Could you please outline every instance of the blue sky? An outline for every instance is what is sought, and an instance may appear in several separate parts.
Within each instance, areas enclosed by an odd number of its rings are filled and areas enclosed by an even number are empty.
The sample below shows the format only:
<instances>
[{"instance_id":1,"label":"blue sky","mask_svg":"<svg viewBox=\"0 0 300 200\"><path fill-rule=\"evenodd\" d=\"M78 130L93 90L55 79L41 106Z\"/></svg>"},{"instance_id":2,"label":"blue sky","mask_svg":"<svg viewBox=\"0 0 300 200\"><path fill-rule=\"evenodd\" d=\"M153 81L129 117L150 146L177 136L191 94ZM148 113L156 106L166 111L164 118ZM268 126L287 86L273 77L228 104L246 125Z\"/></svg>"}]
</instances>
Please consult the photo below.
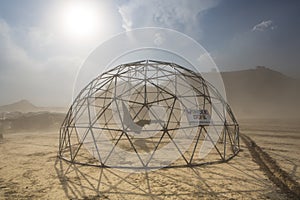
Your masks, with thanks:
<instances>
[{"instance_id":1,"label":"blue sky","mask_svg":"<svg viewBox=\"0 0 300 200\"><path fill-rule=\"evenodd\" d=\"M187 1L183 0L163 1L156 0L150 1L127 0L107 1L85 0L85 4L90 4L97 14L97 30L84 36L73 35L63 22L64 14L69 12L71 7L81 1L63 1L55 0L51 1L33 0L20 1L16 0L1 0L0 5L0 93L0 105L23 99L27 99L38 105L49 105L62 106L70 103L72 94L72 88L78 68L91 51L104 41L116 34L130 29L153 26L174 29L188 35L203 45L213 58L220 70L238 70L251 68L262 65L295 77L300 77L299 59L300 45L300 18L299 13L300 1L258 0L203 0Z\"/></svg>"}]
</instances>

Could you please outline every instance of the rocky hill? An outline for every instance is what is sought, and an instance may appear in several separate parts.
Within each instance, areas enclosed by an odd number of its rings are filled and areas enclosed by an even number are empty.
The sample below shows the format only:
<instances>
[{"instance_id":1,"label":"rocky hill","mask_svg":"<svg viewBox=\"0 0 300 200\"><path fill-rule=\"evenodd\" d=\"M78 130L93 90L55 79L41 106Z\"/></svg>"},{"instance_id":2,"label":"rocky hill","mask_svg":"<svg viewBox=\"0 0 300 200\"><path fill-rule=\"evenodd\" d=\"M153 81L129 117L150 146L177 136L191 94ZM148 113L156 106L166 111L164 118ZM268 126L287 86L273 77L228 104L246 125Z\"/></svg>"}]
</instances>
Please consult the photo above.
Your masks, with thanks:
<instances>
[{"instance_id":1,"label":"rocky hill","mask_svg":"<svg viewBox=\"0 0 300 200\"><path fill-rule=\"evenodd\" d=\"M226 89L227 99L237 116L244 118L292 118L299 117L300 109L300 92L299 88L300 84L299 80L291 78L279 72L271 70L265 67L257 67L254 69L239 71L223 72L221 73L224 83Z\"/></svg>"}]
</instances>

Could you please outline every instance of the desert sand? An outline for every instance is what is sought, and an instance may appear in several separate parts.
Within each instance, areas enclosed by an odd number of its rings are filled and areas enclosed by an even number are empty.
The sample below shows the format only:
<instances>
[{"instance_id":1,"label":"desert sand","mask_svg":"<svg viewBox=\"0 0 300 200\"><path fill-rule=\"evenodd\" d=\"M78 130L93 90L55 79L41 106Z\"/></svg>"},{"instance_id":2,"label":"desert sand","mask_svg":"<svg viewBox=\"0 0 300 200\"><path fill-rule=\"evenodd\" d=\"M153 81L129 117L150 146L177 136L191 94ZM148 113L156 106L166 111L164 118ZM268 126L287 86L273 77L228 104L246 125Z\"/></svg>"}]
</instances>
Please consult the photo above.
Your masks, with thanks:
<instances>
[{"instance_id":1,"label":"desert sand","mask_svg":"<svg viewBox=\"0 0 300 200\"><path fill-rule=\"evenodd\" d=\"M296 199L299 194L300 171L298 167L300 165L299 152L300 130L296 122L287 124L286 122L270 120L246 120L241 122L241 133L246 136L241 141L241 150L238 155L226 163L207 165L191 168L162 169L150 172L131 173L113 169L101 169L93 167L70 165L57 159L58 141L58 130L49 131L21 132L9 132L4 134L0 146L0 199Z\"/></svg>"},{"instance_id":2,"label":"desert sand","mask_svg":"<svg viewBox=\"0 0 300 200\"><path fill-rule=\"evenodd\" d=\"M262 68L238 72L227 72L222 74L227 91L229 101L240 125L241 137L240 141L241 149L238 155L228 162L189 168L160 169L152 172L126 173L116 169L101 169L93 167L70 165L57 159L59 130L59 126L66 114L51 114L39 111L52 110L39 108L23 101L7 106L0 107L3 111L12 113L5 114L5 118L10 117L3 125L4 129L10 129L0 136L0 199L140 199L281 199L300 199L300 145L300 120L288 119L288 117L299 117L299 99L298 84L281 74ZM41 112L22 115L18 112ZM282 94L278 99L278 91L284 91L287 95ZM278 119L267 119L276 117Z\"/></svg>"}]
</instances>

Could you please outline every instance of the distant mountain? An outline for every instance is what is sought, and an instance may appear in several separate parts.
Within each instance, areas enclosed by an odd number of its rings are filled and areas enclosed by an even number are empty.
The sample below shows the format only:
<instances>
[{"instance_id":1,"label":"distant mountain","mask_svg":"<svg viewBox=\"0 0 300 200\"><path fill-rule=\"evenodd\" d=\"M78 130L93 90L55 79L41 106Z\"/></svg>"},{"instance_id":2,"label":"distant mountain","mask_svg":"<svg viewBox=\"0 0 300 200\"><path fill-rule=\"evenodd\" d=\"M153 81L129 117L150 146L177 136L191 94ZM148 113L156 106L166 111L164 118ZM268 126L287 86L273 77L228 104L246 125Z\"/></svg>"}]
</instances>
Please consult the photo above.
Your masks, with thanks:
<instances>
[{"instance_id":1,"label":"distant mountain","mask_svg":"<svg viewBox=\"0 0 300 200\"><path fill-rule=\"evenodd\" d=\"M241 118L292 118L300 116L300 93L299 91L300 81L289 77L279 72L263 67L259 66L254 69L239 71L223 72L221 73L226 90L227 99L237 116Z\"/></svg>"},{"instance_id":2,"label":"distant mountain","mask_svg":"<svg viewBox=\"0 0 300 200\"><path fill-rule=\"evenodd\" d=\"M53 129L57 130L61 124L65 116L66 108L38 107L26 100L22 100L11 104L0 106L0 129L7 131L17 131L21 130L25 131L46 130L51 130Z\"/></svg>"},{"instance_id":3,"label":"distant mountain","mask_svg":"<svg viewBox=\"0 0 300 200\"><path fill-rule=\"evenodd\" d=\"M227 100L231 106L235 114L239 118L300 118L300 80L294 79L276 71L263 67L259 66L254 69L244 70L239 71L221 72L221 75L223 79L226 91ZM47 107L38 107L26 100L21 100L21 101L0 107L0 112L15 112L15 111L24 113L29 112L37 112L42 111L67 113L67 107L59 107L55 108Z\"/></svg>"},{"instance_id":4,"label":"distant mountain","mask_svg":"<svg viewBox=\"0 0 300 200\"><path fill-rule=\"evenodd\" d=\"M53 112L66 112L67 110L67 108L63 107L37 107L27 100L21 100L19 101L11 104L0 106L0 112L19 112L23 113L32 112L46 111Z\"/></svg>"},{"instance_id":5,"label":"distant mountain","mask_svg":"<svg viewBox=\"0 0 300 200\"><path fill-rule=\"evenodd\" d=\"M19 101L11 104L0 106L0 112L35 112L40 110L39 108L33 105L33 104L26 100L21 100Z\"/></svg>"}]
</instances>

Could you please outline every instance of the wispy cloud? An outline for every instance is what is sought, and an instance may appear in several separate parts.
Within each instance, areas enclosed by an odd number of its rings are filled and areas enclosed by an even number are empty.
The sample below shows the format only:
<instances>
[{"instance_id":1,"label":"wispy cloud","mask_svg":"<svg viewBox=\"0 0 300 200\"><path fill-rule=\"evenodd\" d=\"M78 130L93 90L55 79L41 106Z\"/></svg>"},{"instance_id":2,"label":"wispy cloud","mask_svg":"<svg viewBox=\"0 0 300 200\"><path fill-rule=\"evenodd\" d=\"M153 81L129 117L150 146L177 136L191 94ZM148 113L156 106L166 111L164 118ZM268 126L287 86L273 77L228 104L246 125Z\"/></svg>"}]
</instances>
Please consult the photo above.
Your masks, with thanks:
<instances>
[{"instance_id":1,"label":"wispy cloud","mask_svg":"<svg viewBox=\"0 0 300 200\"><path fill-rule=\"evenodd\" d=\"M184 0L162 1L158 0L148 1L131 0L123 4L118 7L119 14L121 15L122 21L122 27L127 31L133 28L155 26L174 29L184 32L191 35L199 35L200 29L199 21L199 17L201 12L213 7L218 4L219 0L200 0L188 1Z\"/></svg>"},{"instance_id":2,"label":"wispy cloud","mask_svg":"<svg viewBox=\"0 0 300 200\"><path fill-rule=\"evenodd\" d=\"M269 29L273 30L277 27L273 24L275 23L271 20L265 20L267 21L262 21L262 22L256 25L252 28L252 31L262 31L269 30Z\"/></svg>"},{"instance_id":3,"label":"wispy cloud","mask_svg":"<svg viewBox=\"0 0 300 200\"><path fill-rule=\"evenodd\" d=\"M40 105L57 105L68 104L71 99L72 86L76 72L77 67L80 63L80 60L74 57L62 56L49 57L47 60L41 60L37 59L30 54L30 50L23 47L15 37L16 33L16 29L12 27L4 20L0 18L0 52L1 50L0 58L0 89L1 95L0 100L0 104L4 104L24 98ZM42 32L38 29L33 33L31 29L25 35L27 40L32 40L33 45L44 40L36 36L31 38L32 34L40 34Z\"/></svg>"}]
</instances>

